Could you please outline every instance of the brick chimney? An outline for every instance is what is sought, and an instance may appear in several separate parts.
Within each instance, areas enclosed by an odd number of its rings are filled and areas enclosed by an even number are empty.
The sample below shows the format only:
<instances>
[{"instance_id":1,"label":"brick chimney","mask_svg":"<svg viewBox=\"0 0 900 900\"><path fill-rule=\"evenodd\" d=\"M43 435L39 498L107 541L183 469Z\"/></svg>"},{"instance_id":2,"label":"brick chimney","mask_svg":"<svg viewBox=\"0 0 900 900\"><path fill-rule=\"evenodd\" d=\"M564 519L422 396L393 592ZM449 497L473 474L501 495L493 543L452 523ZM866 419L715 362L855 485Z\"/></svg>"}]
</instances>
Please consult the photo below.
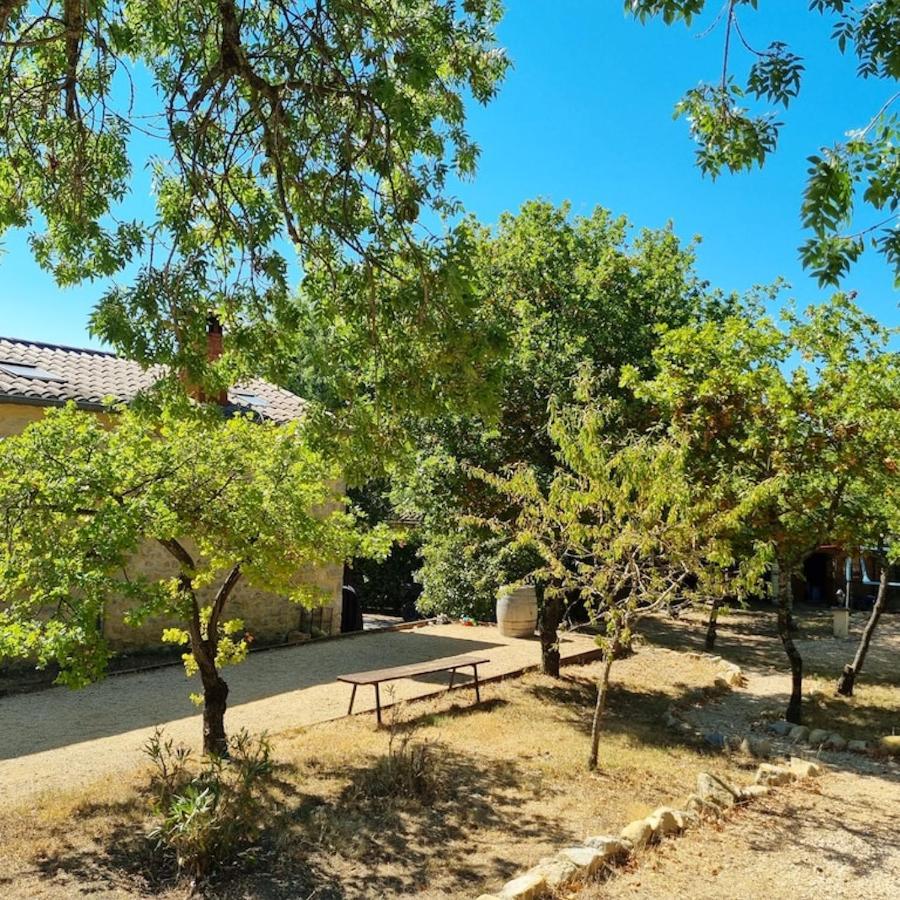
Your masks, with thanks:
<instances>
[{"instance_id":1,"label":"brick chimney","mask_svg":"<svg viewBox=\"0 0 900 900\"><path fill-rule=\"evenodd\" d=\"M219 359L224 352L223 343L223 327L216 314L210 313L207 319L207 360L211 363ZM201 391L199 399L203 402L214 402L224 407L228 402L226 389L211 396Z\"/></svg>"}]
</instances>

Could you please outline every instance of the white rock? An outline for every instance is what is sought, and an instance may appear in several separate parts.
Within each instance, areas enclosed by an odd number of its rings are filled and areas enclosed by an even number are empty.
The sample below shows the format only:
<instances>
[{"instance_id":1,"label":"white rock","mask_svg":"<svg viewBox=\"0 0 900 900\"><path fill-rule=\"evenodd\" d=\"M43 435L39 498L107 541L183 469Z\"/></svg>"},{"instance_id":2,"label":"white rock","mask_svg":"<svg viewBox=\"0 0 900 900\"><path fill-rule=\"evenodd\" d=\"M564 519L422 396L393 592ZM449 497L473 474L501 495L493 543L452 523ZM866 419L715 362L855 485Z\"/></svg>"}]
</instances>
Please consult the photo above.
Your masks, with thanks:
<instances>
[{"instance_id":1,"label":"white rock","mask_svg":"<svg viewBox=\"0 0 900 900\"><path fill-rule=\"evenodd\" d=\"M790 770L784 767L763 763L758 767L754 781L757 785L776 786L787 784L794 780L794 773Z\"/></svg>"},{"instance_id":2,"label":"white rock","mask_svg":"<svg viewBox=\"0 0 900 900\"><path fill-rule=\"evenodd\" d=\"M601 869L605 861L605 857L598 849L585 846L562 849L557 856L567 859L577 867L581 877L589 877Z\"/></svg>"},{"instance_id":3,"label":"white rock","mask_svg":"<svg viewBox=\"0 0 900 900\"><path fill-rule=\"evenodd\" d=\"M585 846L593 848L599 851L603 857L604 862L606 862L626 857L629 853L629 847L616 837L606 835L588 837L585 841Z\"/></svg>"},{"instance_id":4,"label":"white rock","mask_svg":"<svg viewBox=\"0 0 900 900\"><path fill-rule=\"evenodd\" d=\"M634 820L621 830L620 837L623 841L627 841L634 849L641 849L649 843L653 835L653 829L646 819Z\"/></svg>"},{"instance_id":5,"label":"white rock","mask_svg":"<svg viewBox=\"0 0 900 900\"><path fill-rule=\"evenodd\" d=\"M831 733L823 745L823 748L840 752L846 749L847 745L846 739L838 733Z\"/></svg>"},{"instance_id":6,"label":"white rock","mask_svg":"<svg viewBox=\"0 0 900 900\"><path fill-rule=\"evenodd\" d=\"M532 869L521 876L506 883L499 896L505 900L535 900L547 892L548 888L544 874L536 869Z\"/></svg>"},{"instance_id":7,"label":"white rock","mask_svg":"<svg viewBox=\"0 0 900 900\"><path fill-rule=\"evenodd\" d=\"M829 738L830 734L827 730L821 729L814 729L809 732L808 739L809 744L814 747L818 747L824 743Z\"/></svg>"},{"instance_id":8,"label":"white rock","mask_svg":"<svg viewBox=\"0 0 900 900\"><path fill-rule=\"evenodd\" d=\"M666 836L678 832L683 829L673 810L667 807L660 807L647 817L647 821L653 830L654 836L659 837Z\"/></svg>"},{"instance_id":9,"label":"white rock","mask_svg":"<svg viewBox=\"0 0 900 900\"><path fill-rule=\"evenodd\" d=\"M794 743L804 742L807 741L809 734L809 730L806 726L796 725L791 730L788 735L789 739Z\"/></svg>"},{"instance_id":10,"label":"white rock","mask_svg":"<svg viewBox=\"0 0 900 900\"><path fill-rule=\"evenodd\" d=\"M549 857L542 860L531 872L538 873L543 876L547 889L554 891L570 883L579 877L579 868L570 860L561 855L554 857Z\"/></svg>"},{"instance_id":11,"label":"white rock","mask_svg":"<svg viewBox=\"0 0 900 900\"><path fill-rule=\"evenodd\" d=\"M813 762L795 757L790 758L790 770L797 778L818 777L822 771L822 767Z\"/></svg>"},{"instance_id":12,"label":"white rock","mask_svg":"<svg viewBox=\"0 0 900 900\"><path fill-rule=\"evenodd\" d=\"M868 742L861 740L850 740L847 744L847 750L851 752L860 753L866 753L868 750Z\"/></svg>"},{"instance_id":13,"label":"white rock","mask_svg":"<svg viewBox=\"0 0 900 900\"><path fill-rule=\"evenodd\" d=\"M742 787L740 793L741 799L748 800L756 799L769 793L770 793L771 788L764 784L754 784Z\"/></svg>"},{"instance_id":14,"label":"white rock","mask_svg":"<svg viewBox=\"0 0 900 900\"><path fill-rule=\"evenodd\" d=\"M732 806L737 798L737 791L721 779L708 773L700 772L697 777L697 793L702 801L708 802L712 801L724 807Z\"/></svg>"}]
</instances>

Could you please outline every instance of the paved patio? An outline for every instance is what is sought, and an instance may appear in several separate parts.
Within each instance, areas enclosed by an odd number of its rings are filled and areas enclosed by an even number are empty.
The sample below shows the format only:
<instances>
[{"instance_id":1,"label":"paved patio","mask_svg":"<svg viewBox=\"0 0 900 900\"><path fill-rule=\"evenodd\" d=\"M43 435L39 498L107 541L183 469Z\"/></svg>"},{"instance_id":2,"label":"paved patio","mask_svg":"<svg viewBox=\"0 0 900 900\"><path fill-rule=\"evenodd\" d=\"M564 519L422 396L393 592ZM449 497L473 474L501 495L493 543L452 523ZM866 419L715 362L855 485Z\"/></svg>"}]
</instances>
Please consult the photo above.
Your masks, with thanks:
<instances>
[{"instance_id":1,"label":"paved patio","mask_svg":"<svg viewBox=\"0 0 900 900\"><path fill-rule=\"evenodd\" d=\"M159 724L177 741L199 746L202 719L187 695L198 688L197 681L188 681L179 666L149 672L117 676L76 692L61 688L0 698L0 803L19 803L48 791L77 786L131 771L143 762L142 745ZM334 681L339 674L418 662L465 653L477 653L491 659L480 671L484 680L516 672L539 662L538 639L505 638L492 626L428 625L404 631L375 632L252 654L244 664L223 672L231 688L226 723L231 732L241 728L272 733L346 716L351 687ZM393 682L395 699L406 700L440 692L447 687L446 673ZM564 661L596 649L590 636L571 634L564 636L561 646ZM358 690L354 714L374 710L374 691Z\"/></svg>"}]
</instances>

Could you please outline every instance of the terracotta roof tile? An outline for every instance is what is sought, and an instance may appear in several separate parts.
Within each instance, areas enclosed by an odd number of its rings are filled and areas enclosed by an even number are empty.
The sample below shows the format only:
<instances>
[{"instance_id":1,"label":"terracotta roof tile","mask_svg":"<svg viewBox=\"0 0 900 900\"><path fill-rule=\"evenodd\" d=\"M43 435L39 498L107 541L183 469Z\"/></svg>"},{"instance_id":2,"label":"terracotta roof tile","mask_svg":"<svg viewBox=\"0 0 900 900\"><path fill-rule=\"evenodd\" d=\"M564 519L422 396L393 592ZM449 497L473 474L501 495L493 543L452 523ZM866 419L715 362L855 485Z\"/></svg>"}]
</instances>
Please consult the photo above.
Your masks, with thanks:
<instances>
[{"instance_id":1,"label":"terracotta roof tile","mask_svg":"<svg viewBox=\"0 0 900 900\"><path fill-rule=\"evenodd\" d=\"M120 402L129 402L141 391L152 386L164 371L160 366L145 370L136 362L101 351L0 337L0 403L11 402L39 405L61 405L71 400L83 408L94 409L102 406L104 399L111 397ZM233 408L257 413L274 421L285 422L300 418L305 405L301 398L290 392L260 379L254 379L229 390L228 400ZM33 367L37 370L30 375L21 372L17 366Z\"/></svg>"}]
</instances>

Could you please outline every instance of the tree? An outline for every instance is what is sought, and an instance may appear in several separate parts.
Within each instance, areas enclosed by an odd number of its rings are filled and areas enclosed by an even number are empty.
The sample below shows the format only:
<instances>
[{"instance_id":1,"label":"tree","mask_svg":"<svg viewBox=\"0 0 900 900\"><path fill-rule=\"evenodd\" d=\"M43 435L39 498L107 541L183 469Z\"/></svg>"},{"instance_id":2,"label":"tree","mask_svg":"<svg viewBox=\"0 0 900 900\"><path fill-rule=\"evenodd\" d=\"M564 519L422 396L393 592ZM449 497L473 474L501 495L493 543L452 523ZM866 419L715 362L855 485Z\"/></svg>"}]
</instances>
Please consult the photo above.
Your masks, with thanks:
<instances>
[{"instance_id":1,"label":"tree","mask_svg":"<svg viewBox=\"0 0 900 900\"><path fill-rule=\"evenodd\" d=\"M233 339L219 372L237 363L260 369L277 360L294 314L288 287L290 263L335 265L346 253L383 268L397 252L426 262L438 244L420 226L420 212L453 213L457 207L445 191L448 173L472 174L478 153L465 130L464 95L484 104L492 97L509 64L493 38L501 10L496 0L383 0L324 0L296 3L224 0L172 3L165 0L0 0L0 235L11 227L28 229L35 258L62 285L134 271L131 283L111 288L96 307L91 327L105 340L139 362L203 368L203 327L211 306ZM146 163L152 180L152 202L139 199L148 193L134 172Z\"/></svg>"},{"instance_id":2,"label":"tree","mask_svg":"<svg viewBox=\"0 0 900 900\"><path fill-rule=\"evenodd\" d=\"M472 331L491 341L492 351L479 375L484 386L478 396L494 403L476 411L446 406L430 415L409 418L402 429L413 445L412 464L394 470L393 499L406 516L419 518L423 537L422 608L435 609L439 598L449 597L455 611L466 597L481 610L492 606L498 586L525 576L532 564L519 553L504 553L502 539L466 554L465 547L483 542L484 533L461 522L468 517L490 518L502 512L503 499L469 474L472 467L495 473L518 463L530 465L546 488L556 464L555 446L547 431L551 396L563 403L572 398L572 381L585 361L592 363L596 379L611 396L627 399L618 385L620 368L630 362L649 372L658 328L721 315L731 302L709 290L695 273L693 247L682 245L669 228L632 234L627 220L599 207L587 216L571 216L568 207L530 200L516 215L504 215L493 232L472 223L468 278L478 312ZM540 609L545 668L555 670L556 624L566 600L551 590ZM477 579L468 586L447 584L444 575L461 556L479 561L466 569ZM631 408L620 405L621 419L608 425L624 434ZM371 385L375 376L364 373L362 385ZM363 388L355 394L368 399L372 390ZM470 374L471 366L460 358L457 364Z\"/></svg>"},{"instance_id":3,"label":"tree","mask_svg":"<svg viewBox=\"0 0 900 900\"><path fill-rule=\"evenodd\" d=\"M847 547L863 545L873 530L872 500L897 457L897 399L900 388L900 358L886 348L891 333L860 312L848 298L838 294L830 303L808 309L805 317L786 311L780 324L765 316L757 303L719 323L688 326L668 332L654 356L660 372L643 383L636 373L626 373L626 380L666 423L670 438L687 451L686 466L696 490L703 490L723 513L714 521L740 570L736 581L745 591L762 590L765 573L771 573L777 608L777 628L792 670L792 692L786 715L790 722L801 721L802 659L792 636L791 580L799 576L803 558L825 542L837 542Z\"/></svg>"},{"instance_id":4,"label":"tree","mask_svg":"<svg viewBox=\"0 0 900 900\"><path fill-rule=\"evenodd\" d=\"M812 233L799 250L803 264L815 274L821 285L836 285L863 252L867 238L894 270L896 283L900 284L900 230L897 213L900 202L900 158L897 150L900 122L894 109L900 97L900 12L895 0L867 0L858 4L842 0L809 0L809 13L831 17L834 22L832 37L841 53L851 50L858 59L857 77L882 79L886 84L884 103L847 130L847 140L819 150L808 158L810 166L801 209L802 225ZM800 91L805 67L802 59L777 38L764 48L751 45L740 22L745 13L758 7L758 0L729 0L714 4L701 0L625 0L625 10L642 21L659 16L667 25L681 20L688 26L711 5L719 10L701 37L718 28L723 32L723 60L719 80L690 88L675 108L676 116L686 118L697 147L697 165L703 173L715 178L725 169L733 173L763 165L777 145L781 123L772 107L787 107ZM736 52L752 59L745 79L737 79L732 72ZM859 215L866 207L870 217Z\"/></svg>"},{"instance_id":5,"label":"tree","mask_svg":"<svg viewBox=\"0 0 900 900\"><path fill-rule=\"evenodd\" d=\"M630 438L624 445L607 436L609 405L594 398L589 380L582 376L576 401L566 407L554 406L550 429L557 451L558 466L547 488L533 468L521 464L505 474L478 474L507 500L513 514L490 521L493 530L510 534L514 542L537 553L538 564L526 577L545 585L545 592L559 596L568 591L578 591L598 632L596 640L603 652L592 724L588 768L597 768L602 721L606 705L612 664L619 652L630 644L633 629L640 617L674 606L683 607L695 599L721 592L724 569L718 564L727 545L718 543L717 530L705 521L718 513L683 477L683 449L657 432ZM702 534L714 536L706 544L697 538Z\"/></svg>"},{"instance_id":6,"label":"tree","mask_svg":"<svg viewBox=\"0 0 900 900\"><path fill-rule=\"evenodd\" d=\"M101 628L104 611L114 596L130 601L126 621L136 625L156 616L170 623L163 639L188 646L183 659L189 674L199 673L203 693L194 698L203 705L203 751L222 755L227 749L224 721L228 691L220 668L243 660L248 648L243 622L228 617L229 599L241 580L311 606L326 598L297 579L301 568L342 560L360 549L361 538L354 515L341 506L336 467L309 449L298 425L263 424L246 417L223 418L217 410L165 412L155 418L131 409L117 409L110 424L71 405L50 412L19 435L0 441L0 658L17 656L59 666L59 682L76 688L103 676L110 653ZM144 573L134 555L149 541L164 547L173 560L171 576Z\"/></svg>"}]
</instances>

